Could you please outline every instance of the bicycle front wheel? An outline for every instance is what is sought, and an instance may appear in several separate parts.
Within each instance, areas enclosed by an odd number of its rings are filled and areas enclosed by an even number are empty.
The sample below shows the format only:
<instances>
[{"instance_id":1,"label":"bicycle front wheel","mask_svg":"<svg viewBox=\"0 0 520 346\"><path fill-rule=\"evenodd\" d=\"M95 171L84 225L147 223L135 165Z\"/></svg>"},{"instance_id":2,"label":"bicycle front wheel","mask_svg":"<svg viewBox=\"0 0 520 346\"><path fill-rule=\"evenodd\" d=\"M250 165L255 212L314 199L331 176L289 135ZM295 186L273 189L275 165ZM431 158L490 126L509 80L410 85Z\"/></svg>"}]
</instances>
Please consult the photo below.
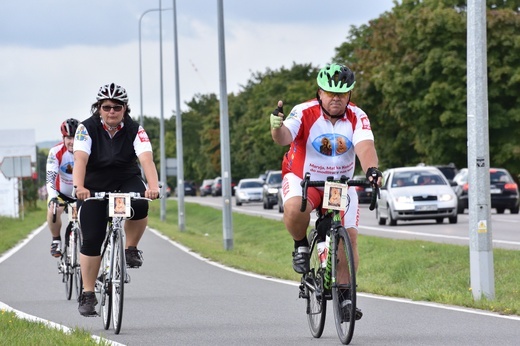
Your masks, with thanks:
<instances>
[{"instance_id":1,"label":"bicycle front wheel","mask_svg":"<svg viewBox=\"0 0 520 346\"><path fill-rule=\"evenodd\" d=\"M342 227L337 230L335 245L332 255L332 272L333 278L332 293L334 312L335 323L338 336L340 340L343 344L349 344L352 340L356 318L356 284L354 260L354 256L349 236L345 228Z\"/></svg>"},{"instance_id":2,"label":"bicycle front wheel","mask_svg":"<svg viewBox=\"0 0 520 346\"><path fill-rule=\"evenodd\" d=\"M64 248L61 260L61 264L63 272L63 281L65 285L65 295L67 300L70 300L72 295L73 281L73 277L71 259L71 253L73 250L66 243Z\"/></svg>"},{"instance_id":3,"label":"bicycle front wheel","mask_svg":"<svg viewBox=\"0 0 520 346\"><path fill-rule=\"evenodd\" d=\"M121 328L123 312L124 298L124 287L126 275L125 248L124 250L123 238L119 232L117 238L114 244L114 263L112 279L112 290L111 288L112 296L112 315L115 334L119 334Z\"/></svg>"},{"instance_id":4,"label":"bicycle front wheel","mask_svg":"<svg viewBox=\"0 0 520 346\"><path fill-rule=\"evenodd\" d=\"M308 236L310 247L310 269L309 273L303 275L302 279L302 283L304 286L304 291L307 304L307 319L312 336L316 338L320 338L323 332L326 316L326 303L325 290L323 286L325 268L322 268L317 247L318 239L316 230L312 230Z\"/></svg>"},{"instance_id":5,"label":"bicycle front wheel","mask_svg":"<svg viewBox=\"0 0 520 346\"><path fill-rule=\"evenodd\" d=\"M99 272L98 277L96 281L96 289L100 288L99 289L99 301L101 308L101 317L102 315L104 329L106 330L110 327L112 307L111 292L111 257L112 249L110 244L108 244L102 259ZM110 241L108 238L106 241Z\"/></svg>"}]
</instances>

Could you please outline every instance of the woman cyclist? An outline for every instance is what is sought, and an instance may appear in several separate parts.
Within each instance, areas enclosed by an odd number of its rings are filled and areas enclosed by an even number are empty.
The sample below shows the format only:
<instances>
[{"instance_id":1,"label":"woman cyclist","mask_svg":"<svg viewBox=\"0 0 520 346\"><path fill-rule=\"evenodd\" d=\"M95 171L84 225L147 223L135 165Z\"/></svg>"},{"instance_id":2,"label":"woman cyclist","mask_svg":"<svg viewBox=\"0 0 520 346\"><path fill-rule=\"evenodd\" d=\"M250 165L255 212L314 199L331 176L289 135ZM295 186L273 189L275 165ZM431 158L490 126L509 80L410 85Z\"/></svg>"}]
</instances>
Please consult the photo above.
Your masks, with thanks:
<instances>
[{"instance_id":1,"label":"woman cyclist","mask_svg":"<svg viewBox=\"0 0 520 346\"><path fill-rule=\"evenodd\" d=\"M80 207L79 218L83 236L80 260L84 291L80 298L78 310L83 317L96 315L95 306L97 302L94 292L95 283L101 260L100 254L102 243L105 237L106 223L107 201L103 202L91 200L81 203L95 192L117 191L124 192L140 192L142 196L152 199L159 198L158 174L154 164L151 144L145 130L130 117L130 109L126 90L121 86L111 83L101 87L97 95L97 101L91 105L92 116L80 124L75 136L74 153L75 167L73 176ZM126 262L129 267L140 267L142 263L141 251L136 248L147 226L148 202L143 200L132 201L133 216L124 223L126 238ZM148 186L143 182L137 159L142 167Z\"/></svg>"}]
</instances>

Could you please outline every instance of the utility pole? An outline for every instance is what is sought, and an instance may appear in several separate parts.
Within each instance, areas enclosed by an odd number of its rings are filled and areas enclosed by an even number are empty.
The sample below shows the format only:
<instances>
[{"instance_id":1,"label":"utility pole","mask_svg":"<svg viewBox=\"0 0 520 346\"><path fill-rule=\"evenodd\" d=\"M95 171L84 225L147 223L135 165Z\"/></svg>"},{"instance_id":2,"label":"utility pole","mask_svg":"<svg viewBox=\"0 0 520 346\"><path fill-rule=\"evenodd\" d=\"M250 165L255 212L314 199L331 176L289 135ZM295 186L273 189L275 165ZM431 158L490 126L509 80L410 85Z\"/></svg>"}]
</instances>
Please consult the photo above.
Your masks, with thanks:
<instances>
[{"instance_id":1,"label":"utility pole","mask_svg":"<svg viewBox=\"0 0 520 346\"><path fill-rule=\"evenodd\" d=\"M495 297L491 217L490 212L490 180L489 170L490 166L489 149L487 71L486 11L486 1L476 0L468 0L467 7L467 113L469 187L468 195L471 287L474 300L480 300L483 296L492 301Z\"/></svg>"}]
</instances>

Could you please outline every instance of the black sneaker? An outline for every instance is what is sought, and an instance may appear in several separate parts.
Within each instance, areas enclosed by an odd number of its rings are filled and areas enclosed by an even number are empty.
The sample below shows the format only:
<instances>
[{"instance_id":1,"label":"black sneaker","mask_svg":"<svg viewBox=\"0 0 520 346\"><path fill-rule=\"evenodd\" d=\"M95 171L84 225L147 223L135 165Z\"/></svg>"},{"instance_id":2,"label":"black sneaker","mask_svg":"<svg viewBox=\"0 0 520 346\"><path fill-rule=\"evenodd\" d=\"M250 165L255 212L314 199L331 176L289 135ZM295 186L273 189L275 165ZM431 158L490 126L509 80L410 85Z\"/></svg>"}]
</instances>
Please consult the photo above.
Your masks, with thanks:
<instances>
[{"instance_id":1,"label":"black sneaker","mask_svg":"<svg viewBox=\"0 0 520 346\"><path fill-rule=\"evenodd\" d=\"M309 251L309 247L305 246L300 246L292 253L293 257L293 267L294 271L300 274L304 274L308 272L310 267L309 263L310 259Z\"/></svg>"},{"instance_id":2,"label":"black sneaker","mask_svg":"<svg viewBox=\"0 0 520 346\"><path fill-rule=\"evenodd\" d=\"M350 313L352 306L350 298L350 292L347 290L340 290L341 307L342 318L342 322L349 322L350 320ZM363 314L361 310L362 309L356 308L355 318L356 320L360 320L362 318Z\"/></svg>"},{"instance_id":3,"label":"black sneaker","mask_svg":"<svg viewBox=\"0 0 520 346\"><path fill-rule=\"evenodd\" d=\"M53 240L51 244L51 251L50 249L51 256L55 257L57 258L62 256L61 247L61 241L57 240Z\"/></svg>"},{"instance_id":4,"label":"black sneaker","mask_svg":"<svg viewBox=\"0 0 520 346\"><path fill-rule=\"evenodd\" d=\"M78 310L81 315L84 316L88 317L93 316L97 316L97 311L96 313L95 307L98 303L97 299L94 292L82 292L82 293L79 299L79 303Z\"/></svg>"},{"instance_id":5,"label":"black sneaker","mask_svg":"<svg viewBox=\"0 0 520 346\"><path fill-rule=\"evenodd\" d=\"M137 268L141 266L143 262L142 251L139 250L135 247L130 247L127 249L125 249L125 252L127 267L133 268Z\"/></svg>"}]
</instances>

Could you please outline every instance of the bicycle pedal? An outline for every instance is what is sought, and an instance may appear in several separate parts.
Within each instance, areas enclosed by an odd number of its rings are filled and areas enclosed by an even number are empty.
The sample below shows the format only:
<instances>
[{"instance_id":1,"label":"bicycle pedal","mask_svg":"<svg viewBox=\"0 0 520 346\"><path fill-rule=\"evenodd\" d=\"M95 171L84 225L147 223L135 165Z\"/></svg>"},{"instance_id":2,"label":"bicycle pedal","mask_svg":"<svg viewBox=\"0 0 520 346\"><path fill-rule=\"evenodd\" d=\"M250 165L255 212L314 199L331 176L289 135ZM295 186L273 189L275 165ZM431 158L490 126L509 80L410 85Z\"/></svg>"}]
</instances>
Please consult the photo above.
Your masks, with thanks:
<instances>
[{"instance_id":1,"label":"bicycle pedal","mask_svg":"<svg viewBox=\"0 0 520 346\"><path fill-rule=\"evenodd\" d=\"M131 278L129 274L127 272L125 276L125 281L123 282L128 283L132 282L131 281Z\"/></svg>"}]
</instances>

